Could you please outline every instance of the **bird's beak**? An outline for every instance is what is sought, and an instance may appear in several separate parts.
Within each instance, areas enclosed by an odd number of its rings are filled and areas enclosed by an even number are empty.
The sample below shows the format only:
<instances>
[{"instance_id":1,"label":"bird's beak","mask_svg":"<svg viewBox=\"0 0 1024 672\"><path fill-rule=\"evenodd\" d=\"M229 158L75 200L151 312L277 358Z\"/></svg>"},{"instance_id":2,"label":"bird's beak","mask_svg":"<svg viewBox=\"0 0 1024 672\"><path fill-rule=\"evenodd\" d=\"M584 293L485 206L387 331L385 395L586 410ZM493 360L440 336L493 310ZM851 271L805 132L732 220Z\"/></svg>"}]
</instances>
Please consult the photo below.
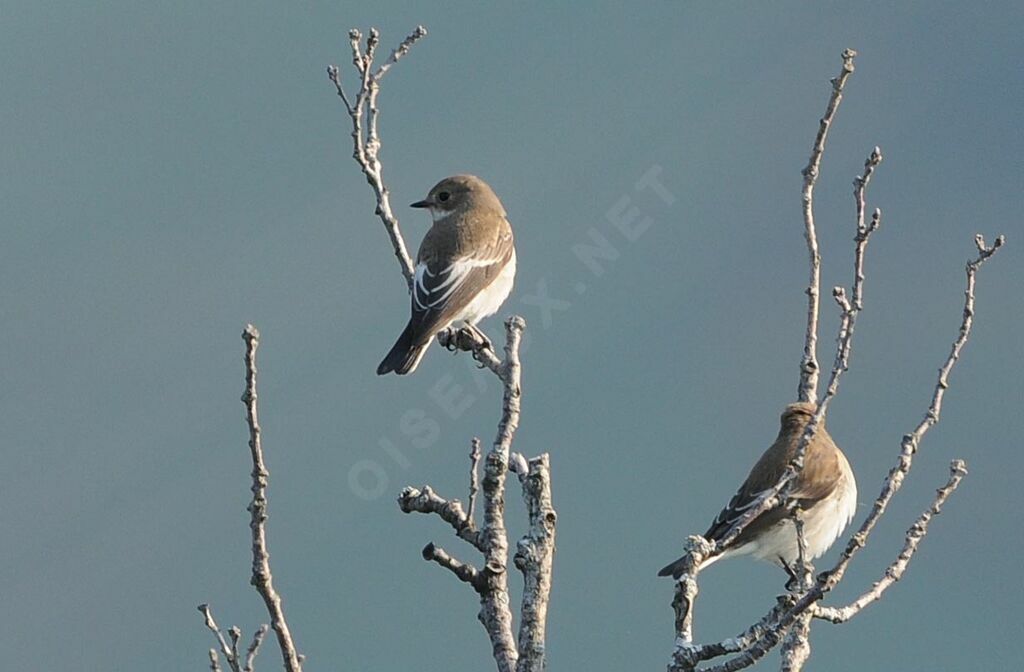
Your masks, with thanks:
<instances>
[{"instance_id":1,"label":"bird's beak","mask_svg":"<svg viewBox=\"0 0 1024 672\"><path fill-rule=\"evenodd\" d=\"M432 204L431 200L425 199L410 204L410 207L417 208L429 208Z\"/></svg>"}]
</instances>

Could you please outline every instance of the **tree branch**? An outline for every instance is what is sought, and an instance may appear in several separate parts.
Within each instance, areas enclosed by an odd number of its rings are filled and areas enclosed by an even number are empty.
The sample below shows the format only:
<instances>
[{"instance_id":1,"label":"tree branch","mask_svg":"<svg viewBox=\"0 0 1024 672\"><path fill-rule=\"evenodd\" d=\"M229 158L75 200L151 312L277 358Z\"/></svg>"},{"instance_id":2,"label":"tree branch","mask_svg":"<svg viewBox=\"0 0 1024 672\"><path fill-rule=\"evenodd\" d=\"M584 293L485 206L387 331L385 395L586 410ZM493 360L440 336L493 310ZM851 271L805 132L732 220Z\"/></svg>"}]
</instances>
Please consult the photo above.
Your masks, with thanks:
<instances>
[{"instance_id":1,"label":"tree branch","mask_svg":"<svg viewBox=\"0 0 1024 672\"><path fill-rule=\"evenodd\" d=\"M424 486L422 490L411 487L404 488L398 498L400 510L404 513L410 513L414 512L438 515L453 528L457 536L469 543L479 550L483 550L482 540L471 518L463 511L461 503L457 500L448 500L439 496L428 486Z\"/></svg>"},{"instance_id":2,"label":"tree branch","mask_svg":"<svg viewBox=\"0 0 1024 672\"><path fill-rule=\"evenodd\" d=\"M246 345L246 387L241 399L245 406L250 434L249 445L253 464L252 477L252 488L253 498L248 508L251 514L252 546L252 584L263 599L271 619L271 624L277 636L285 667L288 672L301 672L301 657L297 652L283 610L281 598L274 588L267 545L265 525L267 517L267 490L269 474L264 462L261 443L261 430L258 422L256 380L256 353L259 343L259 331L252 325L248 325L242 335Z\"/></svg>"},{"instance_id":3,"label":"tree branch","mask_svg":"<svg viewBox=\"0 0 1024 672\"><path fill-rule=\"evenodd\" d=\"M475 588L479 593L482 588L479 571L470 564L459 561L444 550L431 542L426 545L422 551L423 560L435 562L453 573L462 581L468 583Z\"/></svg>"},{"instance_id":4,"label":"tree branch","mask_svg":"<svg viewBox=\"0 0 1024 672\"><path fill-rule=\"evenodd\" d=\"M824 115L820 121L819 128L808 163L802 172L804 179L802 196L805 231L810 267L809 283L806 292L808 300L807 325L798 394L798 401L816 401L819 370L816 352L817 342L820 286L820 259L815 228L813 205L813 194L828 133L841 101L845 83L854 70L855 51L848 49L842 53L843 66L839 75L832 80L832 93Z\"/></svg>"},{"instance_id":5,"label":"tree branch","mask_svg":"<svg viewBox=\"0 0 1024 672\"><path fill-rule=\"evenodd\" d=\"M546 620L552 580L552 570L555 542L556 513L552 505L549 458L547 453L530 460L522 485L529 518L529 530L518 543L514 561L517 568L524 574L524 589L520 614L521 619L518 642L520 657L517 666L517 672L541 672L546 669L545 646Z\"/></svg>"},{"instance_id":6,"label":"tree branch","mask_svg":"<svg viewBox=\"0 0 1024 672\"><path fill-rule=\"evenodd\" d=\"M469 494L469 502L467 516L469 520L469 524L475 529L475 512L476 500L479 490L479 477L478 473L479 463L482 455L481 450L480 438L474 437L471 443L470 462L471 460Z\"/></svg>"},{"instance_id":7,"label":"tree branch","mask_svg":"<svg viewBox=\"0 0 1024 672\"><path fill-rule=\"evenodd\" d=\"M204 615L204 623L208 629L212 632L232 672L241 672L237 655L237 646L233 647L229 645L213 616L209 605L204 603L196 608ZM216 669L220 669L216 649L210 649L211 670L216 664Z\"/></svg>"},{"instance_id":8,"label":"tree branch","mask_svg":"<svg viewBox=\"0 0 1024 672\"><path fill-rule=\"evenodd\" d=\"M507 578L508 539L504 521L505 487L511 446L520 418L521 372L519 349L526 320L514 315L506 321L505 360L501 368L501 377L504 387L502 416L494 443L486 458L482 487L484 495L484 523L481 531L484 547L485 563L483 573L486 589L481 598L481 610L479 616L491 640L494 657L501 672L511 672L515 669L518 653L512 631L512 620Z\"/></svg>"},{"instance_id":9,"label":"tree branch","mask_svg":"<svg viewBox=\"0 0 1024 672\"><path fill-rule=\"evenodd\" d=\"M895 560L886 569L882 578L875 582L871 588L847 606L841 607L828 607L816 605L812 612L814 617L836 624L846 622L856 615L865 607L875 601L879 600L887 589L902 578L921 541L926 536L931 519L941 513L941 508L956 489L967 472L965 461L957 459L950 464L950 476L946 484L938 489L935 499L929 508L924 511L907 531L903 548Z\"/></svg>"},{"instance_id":10,"label":"tree branch","mask_svg":"<svg viewBox=\"0 0 1024 672\"><path fill-rule=\"evenodd\" d=\"M426 35L426 29L419 25L391 54L375 73L372 69L375 51L379 42L379 30L371 28L364 53L360 45L362 34L354 28L349 34L353 64L359 76L359 87L354 104L344 90L339 67L332 65L327 67L328 75L344 105L352 126L351 134L354 158L374 192L376 199L375 213L380 219L388 235L407 287L411 292L414 276L414 265L400 230L398 219L393 212L390 203L389 192L383 180L380 158L381 143L378 129L380 81L390 68L404 56L418 40Z\"/></svg>"}]
</instances>

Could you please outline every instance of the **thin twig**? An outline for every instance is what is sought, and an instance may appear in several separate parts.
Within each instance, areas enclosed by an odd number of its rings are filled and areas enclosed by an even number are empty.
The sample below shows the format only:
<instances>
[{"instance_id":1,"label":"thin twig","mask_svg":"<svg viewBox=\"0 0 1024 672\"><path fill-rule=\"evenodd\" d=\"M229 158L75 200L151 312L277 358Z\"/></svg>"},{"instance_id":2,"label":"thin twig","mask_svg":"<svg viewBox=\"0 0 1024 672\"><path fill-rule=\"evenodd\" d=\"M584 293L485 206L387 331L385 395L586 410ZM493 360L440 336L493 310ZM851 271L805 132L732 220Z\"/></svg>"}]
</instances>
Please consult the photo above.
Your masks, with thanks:
<instances>
[{"instance_id":1,"label":"thin twig","mask_svg":"<svg viewBox=\"0 0 1024 672\"><path fill-rule=\"evenodd\" d=\"M479 476L478 469L480 460L482 456L480 438L474 437L471 443L470 462L471 460L470 476L470 480L467 517L469 521L469 525L475 529L475 512L476 500L479 489Z\"/></svg>"},{"instance_id":2,"label":"thin twig","mask_svg":"<svg viewBox=\"0 0 1024 672\"><path fill-rule=\"evenodd\" d=\"M241 399L245 406L250 436L249 444L253 465L252 474L252 500L248 508L251 514L252 546L252 584L263 599L271 619L271 624L277 636L285 668L289 672L301 672L301 658L297 652L283 610L281 597L274 589L266 537L268 471L264 461L261 443L261 432L258 420L256 383L257 374L256 353L259 343L259 331L250 323L244 331L242 337L246 344L245 362L246 366L246 387Z\"/></svg>"},{"instance_id":3,"label":"thin twig","mask_svg":"<svg viewBox=\"0 0 1024 672\"><path fill-rule=\"evenodd\" d=\"M856 209L856 222L857 226L855 258L854 281L852 288L854 310L858 311L863 309L862 299L863 283L865 279L864 268L864 257L868 238L880 225L881 211L876 208L870 223L865 224L866 190L875 170L880 164L883 158L881 149L876 146L866 160L863 173L854 179L854 194Z\"/></svg>"},{"instance_id":4,"label":"thin twig","mask_svg":"<svg viewBox=\"0 0 1024 672\"><path fill-rule=\"evenodd\" d=\"M254 634L251 642L247 649L243 672L254 672L254 662L264 638L270 627L266 624L261 624Z\"/></svg>"},{"instance_id":5,"label":"thin twig","mask_svg":"<svg viewBox=\"0 0 1024 672\"><path fill-rule=\"evenodd\" d=\"M221 652L224 656L232 672L240 672L237 656L233 652L232 648L228 643L213 616L209 604L199 604L197 608L204 616L204 624L214 635L220 648ZM219 666L216 655L216 651L211 648L211 664L215 663Z\"/></svg>"},{"instance_id":6,"label":"thin twig","mask_svg":"<svg viewBox=\"0 0 1024 672\"><path fill-rule=\"evenodd\" d=\"M843 623L855 616L865 607L875 601L880 600L883 594L888 588L901 579L921 542L926 535L932 518L940 513L943 505L956 489L967 472L964 460L954 460L950 466L950 476L946 484L937 490L935 499L929 508L924 511L907 531L903 548L894 562L887 567L882 577L867 591L848 605L843 607L827 607L816 605L813 611L813 617L835 623Z\"/></svg>"},{"instance_id":7,"label":"thin twig","mask_svg":"<svg viewBox=\"0 0 1024 672\"><path fill-rule=\"evenodd\" d=\"M210 663L210 668L212 672L222 672L219 664L219 658L216 649L210 648L208 652Z\"/></svg>"},{"instance_id":8,"label":"thin twig","mask_svg":"<svg viewBox=\"0 0 1024 672\"><path fill-rule=\"evenodd\" d=\"M816 353L818 326L820 283L820 259L815 228L813 205L813 194L828 133L842 99L843 90L847 80L854 70L855 51L848 49L842 53L843 65L840 74L832 80L832 93L824 115L821 119L808 163L802 172L804 180L802 196L805 231L810 267L809 283L806 292L808 300L807 325L798 394L798 401L816 401L819 369Z\"/></svg>"},{"instance_id":9,"label":"thin twig","mask_svg":"<svg viewBox=\"0 0 1024 672\"><path fill-rule=\"evenodd\" d=\"M375 214L379 217L388 235L408 289L412 290L415 272L413 262L400 229L398 219L392 211L388 190L383 179L380 158L381 141L378 129L380 80L393 65L410 50L414 43L426 35L424 26L418 26L390 55L376 71L372 70L373 60L380 36L376 28L372 28L366 42L365 53L360 44L363 35L354 28L349 34L353 64L359 77L359 88L353 101L344 91L339 67L332 65L327 68L328 75L344 105L351 122L352 155L374 192L376 200Z\"/></svg>"}]
</instances>

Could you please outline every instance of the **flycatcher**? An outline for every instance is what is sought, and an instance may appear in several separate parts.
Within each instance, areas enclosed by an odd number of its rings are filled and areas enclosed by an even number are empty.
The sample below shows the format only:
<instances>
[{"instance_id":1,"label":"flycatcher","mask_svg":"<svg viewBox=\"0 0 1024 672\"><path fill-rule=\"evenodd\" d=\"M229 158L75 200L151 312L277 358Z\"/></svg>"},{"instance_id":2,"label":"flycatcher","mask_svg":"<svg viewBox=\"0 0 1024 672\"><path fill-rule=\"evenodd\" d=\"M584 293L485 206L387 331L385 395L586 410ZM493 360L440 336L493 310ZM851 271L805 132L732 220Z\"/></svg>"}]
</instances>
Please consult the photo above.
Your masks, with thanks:
<instances>
[{"instance_id":1,"label":"flycatcher","mask_svg":"<svg viewBox=\"0 0 1024 672\"><path fill-rule=\"evenodd\" d=\"M474 175L456 175L442 180L430 190L426 198L410 206L429 209L434 222L421 243L417 256L409 322L395 344L377 368L378 376L394 371L402 376L415 370L434 336L452 325L474 328L480 320L496 312L511 292L516 268L516 258L511 227L502 204L489 185Z\"/></svg>"},{"instance_id":2,"label":"flycatcher","mask_svg":"<svg viewBox=\"0 0 1024 672\"><path fill-rule=\"evenodd\" d=\"M792 485L788 502L762 514L752 521L725 552L709 560L706 564L731 556L750 554L757 558L779 564L793 577L793 569L799 553L796 531L792 516L794 509L798 509L803 522L808 562L820 556L832 545L855 515L857 495L855 478L847 459L828 434L822 420L806 450L803 468ZM815 403L799 402L788 405L781 416L781 428L773 445L761 456L736 494L720 513L703 536L710 541L720 541L762 492L775 486L796 453L802 434L816 410ZM664 567L658 574L678 579L683 570L682 558Z\"/></svg>"}]
</instances>

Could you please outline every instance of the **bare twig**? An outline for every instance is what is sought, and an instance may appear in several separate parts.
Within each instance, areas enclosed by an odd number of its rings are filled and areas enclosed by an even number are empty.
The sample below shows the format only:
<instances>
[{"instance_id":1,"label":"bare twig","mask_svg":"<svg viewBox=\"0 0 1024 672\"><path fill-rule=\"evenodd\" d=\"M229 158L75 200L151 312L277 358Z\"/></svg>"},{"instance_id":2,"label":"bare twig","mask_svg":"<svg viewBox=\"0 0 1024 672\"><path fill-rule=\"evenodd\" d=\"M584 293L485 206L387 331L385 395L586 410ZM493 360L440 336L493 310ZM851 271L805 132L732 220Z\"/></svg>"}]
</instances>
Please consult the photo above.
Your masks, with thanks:
<instances>
[{"instance_id":1,"label":"bare twig","mask_svg":"<svg viewBox=\"0 0 1024 672\"><path fill-rule=\"evenodd\" d=\"M462 562L453 557L443 549L431 542L424 547L422 554L424 560L434 562L454 573L458 578L474 587L479 593L482 589L479 571L470 564Z\"/></svg>"},{"instance_id":2,"label":"bare twig","mask_svg":"<svg viewBox=\"0 0 1024 672\"><path fill-rule=\"evenodd\" d=\"M402 512L407 513L418 512L438 515L454 529L456 535L480 550L483 550L482 539L471 519L463 510L461 503L457 500L448 500L439 496L428 486L424 486L421 490L411 487L404 488L397 499Z\"/></svg>"},{"instance_id":3,"label":"bare twig","mask_svg":"<svg viewBox=\"0 0 1024 672\"><path fill-rule=\"evenodd\" d=\"M926 432L939 421L943 396L948 386L948 377L970 335L973 324L975 296L976 274L986 260L994 254L1005 242L1003 235L998 237L992 247L986 247L983 236L977 235L975 241L979 253L978 257L968 262L966 266L967 279L963 314L959 333L953 344L949 355L940 369L930 405L923 419L913 431L903 437L898 464L890 471L880 495L875 501L871 511L857 532L851 539L836 565L826 574L825 593L836 585L842 577L849 563L860 548L864 546L870 533L895 494L900 488L912 465L913 458Z\"/></svg>"},{"instance_id":4,"label":"bare twig","mask_svg":"<svg viewBox=\"0 0 1024 672\"><path fill-rule=\"evenodd\" d=\"M269 627L267 624L262 624L255 632L252 640L247 649L243 672L253 672L254 668L254 662L262 642L268 631Z\"/></svg>"},{"instance_id":5,"label":"bare twig","mask_svg":"<svg viewBox=\"0 0 1024 672\"><path fill-rule=\"evenodd\" d=\"M469 496L467 517L471 527L475 528L475 510L476 500L479 489L479 478L478 469L481 456L481 446L479 438L474 437L471 443L470 462L471 460L470 477Z\"/></svg>"},{"instance_id":6,"label":"bare twig","mask_svg":"<svg viewBox=\"0 0 1024 672\"><path fill-rule=\"evenodd\" d=\"M380 218L389 237L407 287L411 292L414 276L414 265L390 204L389 192L382 178L382 165L379 159L381 144L378 128L380 81L390 68L412 48L413 44L426 35L426 29L419 25L391 54L388 58L376 71L372 70L374 56L379 40L379 33L374 27L367 38L365 53L360 46L361 33L354 29L349 33L353 64L359 77L359 88L354 101L345 93L339 67L332 65L327 68L328 75L344 105L352 126L353 157L359 166L376 197L375 214Z\"/></svg>"},{"instance_id":7,"label":"bare twig","mask_svg":"<svg viewBox=\"0 0 1024 672\"><path fill-rule=\"evenodd\" d=\"M216 649L211 648L208 652L210 663L210 668L212 672L222 672L219 664L219 658Z\"/></svg>"},{"instance_id":8,"label":"bare twig","mask_svg":"<svg viewBox=\"0 0 1024 672\"><path fill-rule=\"evenodd\" d=\"M552 504L550 478L549 456L544 454L530 460L526 475L522 482L529 519L529 530L518 543L514 561L516 566L524 575L524 588L520 613L521 619L518 642L520 656L517 666L517 672L541 672L546 669L545 646L546 620L552 580L552 569L555 544L556 513Z\"/></svg>"},{"instance_id":9,"label":"bare twig","mask_svg":"<svg viewBox=\"0 0 1024 672\"><path fill-rule=\"evenodd\" d=\"M214 635L220 648L221 653L223 654L232 672L241 672L239 668L239 662L236 654L237 649L230 646L216 622L213 616L209 605L204 603L196 607L204 615L204 624ZM216 654L216 650L211 649L211 668L215 664L219 667L219 663Z\"/></svg>"},{"instance_id":10,"label":"bare twig","mask_svg":"<svg viewBox=\"0 0 1024 672\"><path fill-rule=\"evenodd\" d=\"M840 74L832 80L832 93L824 115L821 119L808 164L802 172L804 179L802 196L805 231L810 267L810 277L806 293L808 297L808 309L804 351L801 363L801 371L798 401L816 401L819 370L816 352L817 343L820 284L820 259L815 228L813 205L813 194L828 133L842 98L843 90L847 80L854 70L855 51L848 49L842 53L843 65Z\"/></svg>"},{"instance_id":11,"label":"bare twig","mask_svg":"<svg viewBox=\"0 0 1024 672\"><path fill-rule=\"evenodd\" d=\"M253 561L251 582L263 599L271 619L271 624L277 636L285 667L288 672L301 672L301 659L296 650L283 610L281 598L274 588L266 536L268 470L265 466L261 443L261 431L258 421L256 379L257 375L256 354L259 343L259 331L251 324L245 328L242 337L246 344L245 362L246 366L246 387L241 399L245 406L250 435L249 445L253 464L252 477L252 488L253 498L248 508L251 514L252 546Z\"/></svg>"},{"instance_id":12,"label":"bare twig","mask_svg":"<svg viewBox=\"0 0 1024 672\"><path fill-rule=\"evenodd\" d=\"M876 208L870 223L865 224L866 190L875 170L883 159L881 149L876 146L865 162L865 168L862 174L854 179L854 195L856 207L856 213L857 233L855 237L855 264L854 281L852 289L853 299L853 308L858 311L863 309L862 299L863 283L865 279L864 268L864 255L869 236L880 226L881 211Z\"/></svg>"},{"instance_id":13,"label":"bare twig","mask_svg":"<svg viewBox=\"0 0 1024 672\"><path fill-rule=\"evenodd\" d=\"M921 542L927 533L929 524L932 518L940 513L943 505L956 489L967 472L964 460L954 460L950 466L950 476L946 484L937 490L935 499L929 508L922 513L906 533L904 545L896 560L887 567L882 578L875 582L871 588L847 606L841 607L827 607L816 605L813 611L813 617L836 623L843 623L855 616L866 606L880 599L885 591L893 584L901 579Z\"/></svg>"}]
</instances>

